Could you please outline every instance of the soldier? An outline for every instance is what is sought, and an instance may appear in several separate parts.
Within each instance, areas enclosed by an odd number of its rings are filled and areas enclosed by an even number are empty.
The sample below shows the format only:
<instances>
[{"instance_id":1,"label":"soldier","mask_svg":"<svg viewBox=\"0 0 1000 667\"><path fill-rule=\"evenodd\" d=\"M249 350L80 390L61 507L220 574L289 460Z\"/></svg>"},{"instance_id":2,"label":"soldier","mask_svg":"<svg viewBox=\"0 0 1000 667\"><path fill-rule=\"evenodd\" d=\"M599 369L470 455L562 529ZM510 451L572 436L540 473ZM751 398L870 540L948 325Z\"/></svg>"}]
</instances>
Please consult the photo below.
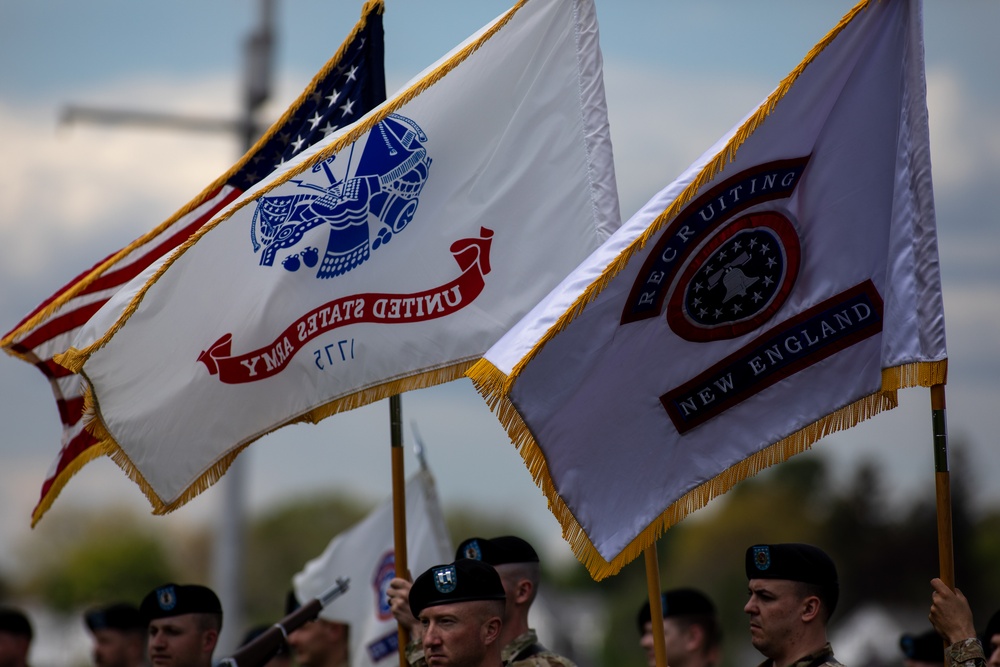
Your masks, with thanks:
<instances>
[{"instance_id":1,"label":"soldier","mask_svg":"<svg viewBox=\"0 0 1000 667\"><path fill-rule=\"evenodd\" d=\"M139 667L145 663L147 624L137 608L133 605L125 603L118 603L88 610L84 616L85 623L93 637L92 658L95 667Z\"/></svg>"},{"instance_id":2,"label":"soldier","mask_svg":"<svg viewBox=\"0 0 1000 667\"><path fill-rule=\"evenodd\" d=\"M835 658L827 637L827 624L840 595L836 567L828 555L817 547L805 544L752 545L745 553L745 569L748 580L749 599L743 610L750 616L751 642L758 651L768 658L760 667L843 667Z\"/></svg>"},{"instance_id":3,"label":"soldier","mask_svg":"<svg viewBox=\"0 0 1000 667\"><path fill-rule=\"evenodd\" d=\"M503 536L489 539L475 537L463 541L456 551L456 559L467 558L484 562L494 567L501 578L507 597L501 640L503 661L514 667L575 667L572 661L550 651L538 642L537 634L528 625L528 614L537 594L540 580L540 565L538 555L528 542L516 536ZM420 630L407 607L408 581L397 578L390 582L388 594L394 615L401 624L410 629L413 641L406 652L411 665L418 667L420 662L418 642Z\"/></svg>"},{"instance_id":4,"label":"soldier","mask_svg":"<svg viewBox=\"0 0 1000 667\"><path fill-rule=\"evenodd\" d=\"M31 643L33 638L33 630L28 618L19 610L8 607L0 607L0 667L27 667L27 661Z\"/></svg>"},{"instance_id":5,"label":"soldier","mask_svg":"<svg viewBox=\"0 0 1000 667\"><path fill-rule=\"evenodd\" d=\"M671 667L712 667L719 663L719 652L721 644L721 631L714 606L710 599L700 591L689 587L664 591L661 596L663 619L662 625L667 663ZM644 649L649 667L655 667L654 632L648 600L639 611L637 622L640 638L640 646Z\"/></svg>"},{"instance_id":6,"label":"soldier","mask_svg":"<svg viewBox=\"0 0 1000 667\"><path fill-rule=\"evenodd\" d=\"M986 660L984 653L984 646L976 636L971 609L967 600L960 590L950 588L939 577L931 580L932 592L932 603L929 615L929 620L948 646L945 656L945 660L949 667L984 667Z\"/></svg>"},{"instance_id":7,"label":"soldier","mask_svg":"<svg viewBox=\"0 0 1000 667\"><path fill-rule=\"evenodd\" d=\"M286 639L291 649L295 663L300 667L343 667L349 663L349 625L317 617L290 633ZM289 591L286 601L286 615L293 613L300 605L293 591Z\"/></svg>"},{"instance_id":8,"label":"soldier","mask_svg":"<svg viewBox=\"0 0 1000 667\"><path fill-rule=\"evenodd\" d=\"M424 658L430 667L502 667L500 636L502 631L506 595L499 574L488 564L470 559L460 559L451 564L432 567L415 580L409 592L409 607L419 620Z\"/></svg>"},{"instance_id":9,"label":"soldier","mask_svg":"<svg viewBox=\"0 0 1000 667\"><path fill-rule=\"evenodd\" d=\"M934 629L919 634L906 633L901 636L899 644L904 656L904 667L944 667L944 656L943 639Z\"/></svg>"},{"instance_id":10,"label":"soldier","mask_svg":"<svg viewBox=\"0 0 1000 667\"><path fill-rule=\"evenodd\" d=\"M181 585L170 583L159 587L147 594L140 605L140 612L148 624L148 647L149 659L153 667L211 667L213 654L222 626L222 608L219 599L211 589L198 585Z\"/></svg>"},{"instance_id":11,"label":"soldier","mask_svg":"<svg viewBox=\"0 0 1000 667\"><path fill-rule=\"evenodd\" d=\"M997 610L992 616L986 626L982 638L982 644L985 652L988 658L988 667L1000 667L1000 610Z\"/></svg>"}]
</instances>

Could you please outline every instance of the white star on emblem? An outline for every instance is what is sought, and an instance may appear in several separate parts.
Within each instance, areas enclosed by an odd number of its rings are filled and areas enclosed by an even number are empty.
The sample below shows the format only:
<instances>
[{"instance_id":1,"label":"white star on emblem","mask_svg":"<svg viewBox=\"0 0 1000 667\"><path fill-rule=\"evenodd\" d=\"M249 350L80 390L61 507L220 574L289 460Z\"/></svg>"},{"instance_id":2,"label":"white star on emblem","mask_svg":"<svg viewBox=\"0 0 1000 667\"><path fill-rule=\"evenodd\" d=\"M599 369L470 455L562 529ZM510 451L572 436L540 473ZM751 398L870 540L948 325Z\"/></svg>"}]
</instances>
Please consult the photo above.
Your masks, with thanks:
<instances>
[{"instance_id":1,"label":"white star on emblem","mask_svg":"<svg viewBox=\"0 0 1000 667\"><path fill-rule=\"evenodd\" d=\"M708 274L712 273L714 268L712 264L706 264L704 268L705 273Z\"/></svg>"},{"instance_id":2,"label":"white star on emblem","mask_svg":"<svg viewBox=\"0 0 1000 667\"><path fill-rule=\"evenodd\" d=\"M692 306L698 307L701 303L701 299L700 298L696 298L692 300Z\"/></svg>"},{"instance_id":3,"label":"white star on emblem","mask_svg":"<svg viewBox=\"0 0 1000 667\"><path fill-rule=\"evenodd\" d=\"M703 318L707 315L707 311L703 308L698 310L698 314L700 318Z\"/></svg>"},{"instance_id":4,"label":"white star on emblem","mask_svg":"<svg viewBox=\"0 0 1000 667\"><path fill-rule=\"evenodd\" d=\"M762 295L758 292L754 292L752 299L756 303L763 299Z\"/></svg>"},{"instance_id":5,"label":"white star on emblem","mask_svg":"<svg viewBox=\"0 0 1000 667\"><path fill-rule=\"evenodd\" d=\"M339 107L342 111L342 117L346 116L353 113L353 108L354 100L349 100Z\"/></svg>"},{"instance_id":6,"label":"white star on emblem","mask_svg":"<svg viewBox=\"0 0 1000 667\"><path fill-rule=\"evenodd\" d=\"M742 246L742 242L738 241L734 241L733 245L733 249L736 250L740 250Z\"/></svg>"},{"instance_id":7,"label":"white star on emblem","mask_svg":"<svg viewBox=\"0 0 1000 667\"><path fill-rule=\"evenodd\" d=\"M742 308L738 305L740 304L734 304L732 310L733 314L737 314L741 312Z\"/></svg>"},{"instance_id":8,"label":"white star on emblem","mask_svg":"<svg viewBox=\"0 0 1000 667\"><path fill-rule=\"evenodd\" d=\"M766 263L766 264L768 268L773 268L774 266L777 262L776 261L773 257L769 257Z\"/></svg>"},{"instance_id":9,"label":"white star on emblem","mask_svg":"<svg viewBox=\"0 0 1000 667\"><path fill-rule=\"evenodd\" d=\"M720 309L716 309L713 313L714 316L717 320L723 314L721 310Z\"/></svg>"},{"instance_id":10,"label":"white star on emblem","mask_svg":"<svg viewBox=\"0 0 1000 667\"><path fill-rule=\"evenodd\" d=\"M761 252L762 254L766 254L770 251L769 244L765 243L761 245Z\"/></svg>"},{"instance_id":11,"label":"white star on emblem","mask_svg":"<svg viewBox=\"0 0 1000 667\"><path fill-rule=\"evenodd\" d=\"M766 276L764 279L764 285L768 287L772 285L774 281L773 280L770 276Z\"/></svg>"},{"instance_id":12,"label":"white star on emblem","mask_svg":"<svg viewBox=\"0 0 1000 667\"><path fill-rule=\"evenodd\" d=\"M723 251L719 253L719 258L721 259L725 259L728 255L729 254L725 251Z\"/></svg>"},{"instance_id":13,"label":"white star on emblem","mask_svg":"<svg viewBox=\"0 0 1000 667\"><path fill-rule=\"evenodd\" d=\"M700 291L703 287L703 286L700 282L693 284L693 287L696 293Z\"/></svg>"},{"instance_id":14,"label":"white star on emblem","mask_svg":"<svg viewBox=\"0 0 1000 667\"><path fill-rule=\"evenodd\" d=\"M749 242L749 246L751 249L755 247L757 243L757 241L755 238L751 238Z\"/></svg>"}]
</instances>

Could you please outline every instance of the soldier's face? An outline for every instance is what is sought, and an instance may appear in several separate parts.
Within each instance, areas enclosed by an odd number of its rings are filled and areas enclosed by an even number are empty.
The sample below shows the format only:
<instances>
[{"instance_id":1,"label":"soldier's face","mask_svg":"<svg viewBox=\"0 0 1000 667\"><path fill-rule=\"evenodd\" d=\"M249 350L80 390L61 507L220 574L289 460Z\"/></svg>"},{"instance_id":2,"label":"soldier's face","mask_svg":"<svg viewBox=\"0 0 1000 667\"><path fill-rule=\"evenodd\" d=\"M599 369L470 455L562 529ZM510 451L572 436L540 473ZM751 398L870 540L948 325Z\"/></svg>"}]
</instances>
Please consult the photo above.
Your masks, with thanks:
<instances>
[{"instance_id":1,"label":"soldier's face","mask_svg":"<svg viewBox=\"0 0 1000 667\"><path fill-rule=\"evenodd\" d=\"M992 638L987 638L988 644L984 649L987 655L988 659L987 663L988 667L1000 667L1000 633L992 635Z\"/></svg>"},{"instance_id":2,"label":"soldier's face","mask_svg":"<svg viewBox=\"0 0 1000 667\"><path fill-rule=\"evenodd\" d=\"M495 642L499 634L500 618L487 614L482 602L464 602L455 604L432 606L420 612L420 621L424 629L423 642L424 655L429 667L466 667L480 664L486 656L489 645Z\"/></svg>"},{"instance_id":3,"label":"soldier's face","mask_svg":"<svg viewBox=\"0 0 1000 667\"><path fill-rule=\"evenodd\" d=\"M211 656L218 634L215 630L203 630L195 614L184 614L178 616L152 620L149 625L148 636L148 651L151 664L155 667L204 667L211 664Z\"/></svg>"},{"instance_id":4,"label":"soldier's face","mask_svg":"<svg viewBox=\"0 0 1000 667\"><path fill-rule=\"evenodd\" d=\"M93 632L94 640L92 651L93 662L96 667L129 667L140 663L142 658L142 643L140 637L114 629L98 629Z\"/></svg>"},{"instance_id":5,"label":"soldier's face","mask_svg":"<svg viewBox=\"0 0 1000 667\"><path fill-rule=\"evenodd\" d=\"M783 651L800 632L802 627L801 617L803 600L800 588L795 582L783 580L761 579L751 579L748 585L749 599L744 608L750 619L751 643L760 653L769 658L783 655Z\"/></svg>"},{"instance_id":6,"label":"soldier's face","mask_svg":"<svg viewBox=\"0 0 1000 667\"><path fill-rule=\"evenodd\" d=\"M687 662L687 657L691 652L685 645L685 633L682 627L672 619L665 618L662 625L667 663L670 667L683 667ZM639 643L646 655L648 667L656 667L655 648L652 623L648 622L644 625L644 631Z\"/></svg>"}]
</instances>

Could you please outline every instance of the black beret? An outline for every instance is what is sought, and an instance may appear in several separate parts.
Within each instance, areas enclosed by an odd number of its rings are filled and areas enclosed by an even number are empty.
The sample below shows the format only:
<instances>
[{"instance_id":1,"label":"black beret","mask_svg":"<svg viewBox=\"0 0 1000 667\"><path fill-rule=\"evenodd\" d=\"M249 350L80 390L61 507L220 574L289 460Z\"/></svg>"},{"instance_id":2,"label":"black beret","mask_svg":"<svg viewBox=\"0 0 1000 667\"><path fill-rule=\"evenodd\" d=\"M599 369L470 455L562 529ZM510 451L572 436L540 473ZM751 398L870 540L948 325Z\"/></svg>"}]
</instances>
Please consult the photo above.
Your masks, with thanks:
<instances>
[{"instance_id":1,"label":"black beret","mask_svg":"<svg viewBox=\"0 0 1000 667\"><path fill-rule=\"evenodd\" d=\"M930 663L944 663L944 649L942 637L935 630L929 630L923 633L915 635L907 633L902 635L899 642L900 647L904 655L911 660Z\"/></svg>"},{"instance_id":2,"label":"black beret","mask_svg":"<svg viewBox=\"0 0 1000 667\"><path fill-rule=\"evenodd\" d=\"M432 567L419 576L414 582L409 593L409 603L412 614L417 617L426 607L463 602L486 600L505 600L505 593L500 577L491 565L477 560L463 558L449 564Z\"/></svg>"},{"instance_id":3,"label":"black beret","mask_svg":"<svg viewBox=\"0 0 1000 667\"><path fill-rule=\"evenodd\" d=\"M838 585L838 578L836 568L831 558L820 549L812 545L792 543L788 544L756 545L747 549L745 559L746 575L748 579L782 579L824 586Z\"/></svg>"},{"instance_id":4,"label":"black beret","mask_svg":"<svg viewBox=\"0 0 1000 667\"><path fill-rule=\"evenodd\" d=\"M155 589L145 596L140 606L140 612L147 623L155 619L171 617L192 613L222 614L221 604L215 593L207 587L198 585L181 585L169 583Z\"/></svg>"},{"instance_id":5,"label":"black beret","mask_svg":"<svg viewBox=\"0 0 1000 667\"><path fill-rule=\"evenodd\" d=\"M745 555L745 570L748 579L779 579L796 581L819 586L823 591L829 613L833 613L839 597L839 585L836 567L833 561L824 551L812 545L797 543L784 543L786 544L755 545L748 548Z\"/></svg>"},{"instance_id":6,"label":"black beret","mask_svg":"<svg viewBox=\"0 0 1000 667\"><path fill-rule=\"evenodd\" d=\"M456 560L464 558L479 560L494 566L513 563L539 563L539 556L528 542L516 536L501 536L490 539L476 537L465 540L459 545L455 555Z\"/></svg>"},{"instance_id":7,"label":"black beret","mask_svg":"<svg viewBox=\"0 0 1000 667\"><path fill-rule=\"evenodd\" d=\"M988 658L990 654L989 650L993 636L1000 633L1000 610L997 610L990 619L984 629L983 635L981 639L983 646L987 653Z\"/></svg>"},{"instance_id":8,"label":"black beret","mask_svg":"<svg viewBox=\"0 0 1000 667\"><path fill-rule=\"evenodd\" d=\"M0 631L9 634L26 638L30 640L34 637L32 627L27 617L20 611L16 609L8 607L2 607L0 610Z\"/></svg>"},{"instance_id":9,"label":"black beret","mask_svg":"<svg viewBox=\"0 0 1000 667\"><path fill-rule=\"evenodd\" d=\"M661 595L661 603L663 618L698 615L705 616L715 616L715 608L710 599L698 590L691 588L681 588L664 591ZM651 621L651 614L650 605L648 599L638 613L637 623L640 634L644 632L644 625Z\"/></svg>"},{"instance_id":10,"label":"black beret","mask_svg":"<svg viewBox=\"0 0 1000 667\"><path fill-rule=\"evenodd\" d=\"M137 607L126 603L118 603L107 606L96 608L87 611L84 616L85 623L92 632L107 629L122 631L145 631L147 623Z\"/></svg>"}]
</instances>

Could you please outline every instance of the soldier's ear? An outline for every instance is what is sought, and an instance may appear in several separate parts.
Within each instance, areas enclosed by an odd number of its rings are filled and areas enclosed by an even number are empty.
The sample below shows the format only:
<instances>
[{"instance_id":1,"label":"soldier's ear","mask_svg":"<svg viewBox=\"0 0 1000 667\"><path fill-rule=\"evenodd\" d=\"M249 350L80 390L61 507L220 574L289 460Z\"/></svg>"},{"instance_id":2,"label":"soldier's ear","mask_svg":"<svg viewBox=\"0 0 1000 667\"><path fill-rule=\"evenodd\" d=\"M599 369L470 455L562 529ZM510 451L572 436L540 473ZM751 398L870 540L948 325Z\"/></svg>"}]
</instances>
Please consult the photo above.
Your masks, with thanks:
<instances>
[{"instance_id":1,"label":"soldier's ear","mask_svg":"<svg viewBox=\"0 0 1000 667\"><path fill-rule=\"evenodd\" d=\"M500 618L496 616L491 616L483 623L483 634L484 644L489 645L498 641L502 627L502 622Z\"/></svg>"},{"instance_id":2,"label":"soldier's ear","mask_svg":"<svg viewBox=\"0 0 1000 667\"><path fill-rule=\"evenodd\" d=\"M531 581L527 579L520 579L517 583L514 599L518 604L522 604L526 602L531 598L533 591L533 585Z\"/></svg>"},{"instance_id":3,"label":"soldier's ear","mask_svg":"<svg viewBox=\"0 0 1000 667\"><path fill-rule=\"evenodd\" d=\"M804 622L811 622L820 616L821 608L821 603L819 597L814 595L803 598L801 605L802 613L801 617Z\"/></svg>"}]
</instances>

